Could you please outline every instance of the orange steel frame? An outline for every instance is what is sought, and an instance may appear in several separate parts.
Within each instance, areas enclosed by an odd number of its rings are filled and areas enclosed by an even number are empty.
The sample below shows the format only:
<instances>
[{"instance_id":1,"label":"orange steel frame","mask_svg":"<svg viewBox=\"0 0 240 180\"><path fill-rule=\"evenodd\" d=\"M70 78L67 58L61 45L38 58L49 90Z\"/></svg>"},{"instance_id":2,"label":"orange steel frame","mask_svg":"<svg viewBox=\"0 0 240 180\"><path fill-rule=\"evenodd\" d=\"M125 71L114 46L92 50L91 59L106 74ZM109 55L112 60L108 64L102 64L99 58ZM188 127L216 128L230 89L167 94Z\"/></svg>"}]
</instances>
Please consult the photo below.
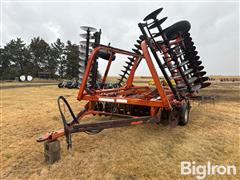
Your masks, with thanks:
<instances>
[{"instance_id":1,"label":"orange steel frame","mask_svg":"<svg viewBox=\"0 0 240 180\"><path fill-rule=\"evenodd\" d=\"M80 86L77 98L79 101L83 100L87 100L88 102L85 106L84 110L77 114L77 121L78 121L85 116L99 114L97 115L117 116L125 118L131 118L133 119L130 125L138 125L148 121L138 120L142 118L141 117L129 115L119 114L109 112L99 111L94 110L92 106L93 102L102 102L101 98L107 100L103 102L109 102L121 104L135 105L146 106L150 107L150 117L159 119L161 112L158 110L161 109L172 110L172 105L181 105L183 101L177 101L174 97L172 92L168 86L162 86L150 55L147 44L144 40L141 44L141 48L143 53L143 56L135 53L111 47L102 45L97 46L90 55L83 78L81 86ZM114 54L121 54L134 57L134 62L132 67L128 78L124 86L119 88L109 89L105 89L95 90L92 94L88 94L85 90L86 85L90 70L94 60L96 60L96 55L100 50L104 50L110 53L110 57L104 75L102 79L102 83L105 83L113 58ZM106 95L113 92L117 93L121 95L128 91L132 92L137 91L138 95L145 90L151 91L150 87L146 86L132 86L134 75L140 58L145 59L146 61L156 87L158 93L160 97L159 99L149 100L142 99L138 96L133 98L134 97L127 97L123 98L117 95L116 97ZM49 132L42 136L37 139L38 142L42 142L48 140L54 140L65 135L64 129L60 129L60 130ZM73 124L70 124L69 129L71 129ZM103 93L107 96L102 96L101 93Z\"/></svg>"},{"instance_id":2,"label":"orange steel frame","mask_svg":"<svg viewBox=\"0 0 240 180\"><path fill-rule=\"evenodd\" d=\"M150 88L146 86L132 86L134 75L137 68L138 61L141 57L141 55L123 50L110 47L102 45L97 46L99 47L94 48L89 58L83 78L79 91L77 98L79 101L82 100L92 101L95 102L100 101L99 99L108 97L106 96L101 96L100 93L104 93L117 92L131 90L135 89L136 90L140 90L146 88L146 89ZM105 83L112 61L113 55L117 54L121 54L134 57L134 62L132 67L128 78L125 85L121 88L107 89L96 90L92 95L87 94L84 90L86 86L87 80L90 73L91 66L97 54L100 50L104 50L111 54L110 56L106 70L103 77L102 83ZM141 44L141 48L143 52L143 56L142 58L146 60L149 69L151 74L157 90L161 98L158 100L147 100L136 98L122 98L127 101L127 104L138 105L170 109L172 108L172 103L176 101L170 89L162 86L155 68L148 49L147 44L144 40ZM116 102L116 99L122 99L119 97L109 97L110 100L109 102ZM116 103L122 104L120 103L126 104L120 101Z\"/></svg>"}]
</instances>

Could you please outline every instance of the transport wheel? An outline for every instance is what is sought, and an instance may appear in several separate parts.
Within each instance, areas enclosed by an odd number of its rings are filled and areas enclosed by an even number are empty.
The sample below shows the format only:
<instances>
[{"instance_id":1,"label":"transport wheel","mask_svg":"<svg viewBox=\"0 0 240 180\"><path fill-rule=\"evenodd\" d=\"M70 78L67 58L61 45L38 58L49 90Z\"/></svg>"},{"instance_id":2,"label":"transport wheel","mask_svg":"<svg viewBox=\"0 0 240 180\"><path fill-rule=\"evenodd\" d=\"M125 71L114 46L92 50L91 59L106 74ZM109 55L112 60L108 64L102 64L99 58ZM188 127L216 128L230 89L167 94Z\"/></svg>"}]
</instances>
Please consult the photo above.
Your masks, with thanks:
<instances>
[{"instance_id":1,"label":"transport wheel","mask_svg":"<svg viewBox=\"0 0 240 180\"><path fill-rule=\"evenodd\" d=\"M179 122L178 124L181 126L184 126L188 124L189 120L190 105L190 103L188 102L186 103L181 107L179 113L180 111L180 115Z\"/></svg>"}]
</instances>

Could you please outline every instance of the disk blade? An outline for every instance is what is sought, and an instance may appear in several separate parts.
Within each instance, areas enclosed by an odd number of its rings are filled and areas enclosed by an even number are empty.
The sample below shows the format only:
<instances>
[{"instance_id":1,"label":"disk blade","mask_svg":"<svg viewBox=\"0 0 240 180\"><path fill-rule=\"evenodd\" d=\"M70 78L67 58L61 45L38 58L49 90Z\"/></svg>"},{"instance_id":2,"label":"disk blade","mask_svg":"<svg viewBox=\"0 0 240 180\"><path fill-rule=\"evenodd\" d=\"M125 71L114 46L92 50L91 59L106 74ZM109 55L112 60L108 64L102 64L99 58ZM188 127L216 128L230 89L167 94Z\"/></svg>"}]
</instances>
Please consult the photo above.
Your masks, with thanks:
<instances>
[{"instance_id":1,"label":"disk blade","mask_svg":"<svg viewBox=\"0 0 240 180\"><path fill-rule=\"evenodd\" d=\"M141 52L135 49L133 49L131 50L137 54L141 54Z\"/></svg>"},{"instance_id":2,"label":"disk blade","mask_svg":"<svg viewBox=\"0 0 240 180\"><path fill-rule=\"evenodd\" d=\"M134 58L130 57L127 58L132 62L134 61Z\"/></svg>"},{"instance_id":3,"label":"disk blade","mask_svg":"<svg viewBox=\"0 0 240 180\"><path fill-rule=\"evenodd\" d=\"M80 38L81 37L85 39L87 39L88 37L88 35L86 34L80 34ZM95 37L93 35L89 35L89 40L90 39L94 39Z\"/></svg>"},{"instance_id":4,"label":"disk blade","mask_svg":"<svg viewBox=\"0 0 240 180\"><path fill-rule=\"evenodd\" d=\"M84 73L85 71L84 67L83 69L81 68L80 68L78 69L80 73Z\"/></svg>"},{"instance_id":5,"label":"disk blade","mask_svg":"<svg viewBox=\"0 0 240 180\"><path fill-rule=\"evenodd\" d=\"M203 77L198 79L194 82L197 83L202 83L209 80L209 78L207 77Z\"/></svg>"},{"instance_id":6,"label":"disk blade","mask_svg":"<svg viewBox=\"0 0 240 180\"><path fill-rule=\"evenodd\" d=\"M168 17L165 17L161 19L156 21L156 22L149 27L149 29L152 29L157 27L161 25L167 18Z\"/></svg>"},{"instance_id":7,"label":"disk blade","mask_svg":"<svg viewBox=\"0 0 240 180\"><path fill-rule=\"evenodd\" d=\"M211 83L209 82L205 83L203 83L201 87L201 88L205 88L211 85Z\"/></svg>"},{"instance_id":8,"label":"disk blade","mask_svg":"<svg viewBox=\"0 0 240 180\"><path fill-rule=\"evenodd\" d=\"M85 65L85 62L83 61L79 61L79 65L82 67L86 66Z\"/></svg>"},{"instance_id":9,"label":"disk blade","mask_svg":"<svg viewBox=\"0 0 240 180\"><path fill-rule=\"evenodd\" d=\"M86 43L88 42L84 41L80 41L80 45L86 47ZM94 43L95 42L89 42L89 46L92 46Z\"/></svg>"},{"instance_id":10,"label":"disk blade","mask_svg":"<svg viewBox=\"0 0 240 180\"><path fill-rule=\"evenodd\" d=\"M162 13L160 12L164 9L162 8L160 8L156 10L151 13L144 18L143 21L146 21L152 19L156 19L157 15L160 13Z\"/></svg>"},{"instance_id":11,"label":"disk blade","mask_svg":"<svg viewBox=\"0 0 240 180\"><path fill-rule=\"evenodd\" d=\"M85 31L89 31L88 30L91 32L96 32L98 30L96 28L88 26L80 26L80 30L81 29Z\"/></svg>"},{"instance_id":12,"label":"disk blade","mask_svg":"<svg viewBox=\"0 0 240 180\"><path fill-rule=\"evenodd\" d=\"M136 44L133 45L138 49L141 49L140 45Z\"/></svg>"},{"instance_id":13,"label":"disk blade","mask_svg":"<svg viewBox=\"0 0 240 180\"><path fill-rule=\"evenodd\" d=\"M204 71L198 71L193 73L198 76L202 76L206 75L206 72Z\"/></svg>"}]
</instances>

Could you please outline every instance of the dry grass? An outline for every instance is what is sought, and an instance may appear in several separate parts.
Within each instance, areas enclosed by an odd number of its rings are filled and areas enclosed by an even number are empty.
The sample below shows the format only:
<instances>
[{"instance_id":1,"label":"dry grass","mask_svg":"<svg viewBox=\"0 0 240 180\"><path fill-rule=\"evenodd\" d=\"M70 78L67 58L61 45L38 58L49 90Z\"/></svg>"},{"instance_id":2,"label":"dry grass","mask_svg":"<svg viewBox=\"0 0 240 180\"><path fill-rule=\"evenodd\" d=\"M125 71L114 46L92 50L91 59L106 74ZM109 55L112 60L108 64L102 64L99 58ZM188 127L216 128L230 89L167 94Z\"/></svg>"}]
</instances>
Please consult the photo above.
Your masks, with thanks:
<instances>
[{"instance_id":1,"label":"dry grass","mask_svg":"<svg viewBox=\"0 0 240 180\"><path fill-rule=\"evenodd\" d=\"M179 179L183 178L192 179L192 176L180 176L180 162L183 160L195 161L200 164L206 164L208 160L215 164L233 164L237 165L238 176L228 178L239 179L240 163L240 120L239 116L240 110L240 94L239 84L227 83L228 84L217 83L201 93L216 95L218 99L214 104L203 104L199 106L194 103L191 114L191 121L188 126L172 128L154 125L145 125L134 127L129 127L106 130L99 134L94 136L89 136L84 133L73 135L73 149L67 152L65 139L61 137L61 160L53 165L44 164L43 149L42 143L36 143L35 138L40 134L48 130L62 128L56 103L56 98L60 95L66 96L72 106L75 112L79 111L85 103L83 102L79 103L76 99L77 90L59 89L55 86L33 87L2 90L2 102L3 116L1 126L1 136L2 140L1 147L1 171L2 179ZM212 176L208 179L218 179L218 176Z\"/></svg>"}]
</instances>

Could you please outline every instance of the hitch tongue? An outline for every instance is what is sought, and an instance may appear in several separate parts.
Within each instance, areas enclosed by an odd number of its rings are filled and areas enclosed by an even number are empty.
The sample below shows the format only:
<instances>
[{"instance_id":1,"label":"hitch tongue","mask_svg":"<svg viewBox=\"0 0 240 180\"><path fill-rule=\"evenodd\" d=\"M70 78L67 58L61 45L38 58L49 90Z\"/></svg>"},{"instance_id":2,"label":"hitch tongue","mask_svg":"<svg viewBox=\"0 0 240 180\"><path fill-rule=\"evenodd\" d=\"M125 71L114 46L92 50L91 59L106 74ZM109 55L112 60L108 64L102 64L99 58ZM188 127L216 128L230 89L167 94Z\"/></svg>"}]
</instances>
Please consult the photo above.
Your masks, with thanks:
<instances>
[{"instance_id":1,"label":"hitch tongue","mask_svg":"<svg viewBox=\"0 0 240 180\"><path fill-rule=\"evenodd\" d=\"M65 129L60 129L60 130L49 132L48 132L43 135L39 136L36 140L38 142L51 141L56 140L56 139L65 135L64 130Z\"/></svg>"}]
</instances>

